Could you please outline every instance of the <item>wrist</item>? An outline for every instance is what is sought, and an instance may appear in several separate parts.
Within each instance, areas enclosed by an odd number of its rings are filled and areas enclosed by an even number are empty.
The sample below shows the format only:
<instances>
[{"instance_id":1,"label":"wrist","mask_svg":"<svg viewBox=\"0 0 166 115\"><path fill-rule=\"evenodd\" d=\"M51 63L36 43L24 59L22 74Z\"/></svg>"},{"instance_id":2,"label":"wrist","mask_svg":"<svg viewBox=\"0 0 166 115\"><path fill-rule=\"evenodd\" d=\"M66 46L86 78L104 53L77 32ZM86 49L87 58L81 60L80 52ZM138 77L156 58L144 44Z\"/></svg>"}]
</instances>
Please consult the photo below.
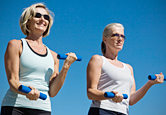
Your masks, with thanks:
<instances>
[{"instance_id":1,"label":"wrist","mask_svg":"<svg viewBox=\"0 0 166 115\"><path fill-rule=\"evenodd\" d=\"M147 82L147 83L150 88L152 85L154 85L154 81L150 80Z\"/></svg>"},{"instance_id":2,"label":"wrist","mask_svg":"<svg viewBox=\"0 0 166 115\"><path fill-rule=\"evenodd\" d=\"M66 70L68 70L70 66L69 64L65 63L64 64L62 68Z\"/></svg>"}]
</instances>

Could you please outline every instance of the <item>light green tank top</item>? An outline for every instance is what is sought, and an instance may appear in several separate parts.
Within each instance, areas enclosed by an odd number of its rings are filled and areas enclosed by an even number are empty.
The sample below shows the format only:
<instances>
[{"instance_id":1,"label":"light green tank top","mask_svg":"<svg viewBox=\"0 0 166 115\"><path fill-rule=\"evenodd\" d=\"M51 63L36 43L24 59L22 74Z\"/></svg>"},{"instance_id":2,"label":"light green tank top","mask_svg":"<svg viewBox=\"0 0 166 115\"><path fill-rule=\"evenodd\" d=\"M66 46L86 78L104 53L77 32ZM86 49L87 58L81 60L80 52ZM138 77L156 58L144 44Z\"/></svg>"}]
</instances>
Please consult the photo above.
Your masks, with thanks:
<instances>
[{"instance_id":1,"label":"light green tank top","mask_svg":"<svg viewBox=\"0 0 166 115\"><path fill-rule=\"evenodd\" d=\"M19 74L19 80L22 85L28 86L32 86L37 89L41 92L47 95L47 99L45 100L38 99L37 101L31 101L28 99L27 99L25 95L18 94L14 92L9 89L6 94L3 100L2 105L3 106L8 106L21 107L35 109L43 110L47 111L51 111L51 107L50 100L48 93L49 89L49 82L50 78L53 73L54 69L54 60L50 51L48 47L45 49L47 49L47 53L44 55L37 54L29 45L23 37L22 42L23 48L22 53L20 57Z\"/></svg>"}]
</instances>

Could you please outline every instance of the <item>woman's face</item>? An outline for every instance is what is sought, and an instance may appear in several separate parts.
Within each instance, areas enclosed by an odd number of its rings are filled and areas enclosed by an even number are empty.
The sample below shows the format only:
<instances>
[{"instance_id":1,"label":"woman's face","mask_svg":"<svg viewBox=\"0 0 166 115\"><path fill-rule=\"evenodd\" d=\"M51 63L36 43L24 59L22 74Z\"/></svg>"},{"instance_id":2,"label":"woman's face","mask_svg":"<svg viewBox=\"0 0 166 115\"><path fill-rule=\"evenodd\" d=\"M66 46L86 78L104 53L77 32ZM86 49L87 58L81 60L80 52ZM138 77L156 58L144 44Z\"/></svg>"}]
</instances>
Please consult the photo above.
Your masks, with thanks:
<instances>
[{"instance_id":1,"label":"woman's face","mask_svg":"<svg viewBox=\"0 0 166 115\"><path fill-rule=\"evenodd\" d=\"M122 50L125 38L124 37L124 29L120 27L113 27L112 29L111 27L112 33L109 33L111 34L107 37L103 37L105 38L103 40L106 45L106 50L108 46L109 50L111 47L111 50L118 50L118 51Z\"/></svg>"},{"instance_id":2,"label":"woman's face","mask_svg":"<svg viewBox=\"0 0 166 115\"><path fill-rule=\"evenodd\" d=\"M39 14L35 16L34 16L29 20L27 24L28 28L30 31L29 35L30 34L39 34L43 35L43 34L46 30L48 26L49 22L50 21L46 19L48 18L45 19L43 15L48 15L47 11L43 8L39 7L35 9L35 12ZM40 18L40 13L42 15Z\"/></svg>"}]
</instances>

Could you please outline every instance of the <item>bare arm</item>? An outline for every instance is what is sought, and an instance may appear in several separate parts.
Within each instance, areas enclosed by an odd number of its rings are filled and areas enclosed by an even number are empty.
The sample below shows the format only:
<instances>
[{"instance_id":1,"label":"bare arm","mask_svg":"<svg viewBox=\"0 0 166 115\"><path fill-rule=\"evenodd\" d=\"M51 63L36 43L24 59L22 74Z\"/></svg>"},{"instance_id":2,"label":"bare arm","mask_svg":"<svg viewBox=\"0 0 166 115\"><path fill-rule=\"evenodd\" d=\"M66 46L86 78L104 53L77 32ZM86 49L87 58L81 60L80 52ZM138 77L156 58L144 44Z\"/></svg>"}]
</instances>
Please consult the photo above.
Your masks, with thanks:
<instances>
[{"instance_id":1,"label":"bare arm","mask_svg":"<svg viewBox=\"0 0 166 115\"><path fill-rule=\"evenodd\" d=\"M14 92L24 95L26 95L26 97L30 100L37 100L39 96L39 91L31 86L28 86L33 90L27 94L20 92L18 89L21 84L19 81L19 58L22 52L22 45L21 40L11 40L8 44L5 54L4 58L5 64L5 68L7 76L8 82L10 86L10 89Z\"/></svg>"},{"instance_id":2,"label":"bare arm","mask_svg":"<svg viewBox=\"0 0 166 115\"><path fill-rule=\"evenodd\" d=\"M135 83L135 79L134 82L134 83L132 87L131 92L130 98L129 105L133 105L143 98L144 96L150 88L150 87L154 85L154 84L163 83L164 77L162 74L156 74L157 78L157 79L153 81L151 80L150 80L142 87L138 90L136 91ZM134 79L133 70L132 67L129 65L128 64L129 69L130 67L131 73ZM159 80L159 75L163 77L160 79Z\"/></svg>"},{"instance_id":3,"label":"bare arm","mask_svg":"<svg viewBox=\"0 0 166 115\"><path fill-rule=\"evenodd\" d=\"M20 40L11 40L8 44L5 54L4 58L5 64L5 68L7 76L8 82L10 86L10 89L15 92L18 93L22 93L18 91L18 87L22 84L19 81L19 58L20 54L21 42Z\"/></svg>"},{"instance_id":4,"label":"bare arm","mask_svg":"<svg viewBox=\"0 0 166 115\"><path fill-rule=\"evenodd\" d=\"M51 51L52 55L54 59L54 72L50 79L50 83L49 86L50 88L49 93L50 97L52 97L56 96L59 91L63 85L68 71L71 65L77 58L75 54L73 53L69 53L67 54L68 56L64 62L63 66L60 72L59 71L59 60L57 58L57 54L55 52Z\"/></svg>"},{"instance_id":5,"label":"bare arm","mask_svg":"<svg viewBox=\"0 0 166 115\"><path fill-rule=\"evenodd\" d=\"M89 62L87 68L87 95L90 100L102 100L109 99L111 98L108 98L104 97L104 93L106 93L97 89L98 84L101 74L101 70L103 62L103 61L102 57L98 55L94 55ZM115 97L113 98L112 99L114 102L121 102L123 98L123 95L119 93L116 91L109 91L112 92L115 94Z\"/></svg>"},{"instance_id":6,"label":"bare arm","mask_svg":"<svg viewBox=\"0 0 166 115\"><path fill-rule=\"evenodd\" d=\"M107 99L104 96L104 92L97 89L98 83L100 78L102 65L103 61L101 57L97 55L94 55L90 60L87 67L87 95L90 100L102 100Z\"/></svg>"}]
</instances>

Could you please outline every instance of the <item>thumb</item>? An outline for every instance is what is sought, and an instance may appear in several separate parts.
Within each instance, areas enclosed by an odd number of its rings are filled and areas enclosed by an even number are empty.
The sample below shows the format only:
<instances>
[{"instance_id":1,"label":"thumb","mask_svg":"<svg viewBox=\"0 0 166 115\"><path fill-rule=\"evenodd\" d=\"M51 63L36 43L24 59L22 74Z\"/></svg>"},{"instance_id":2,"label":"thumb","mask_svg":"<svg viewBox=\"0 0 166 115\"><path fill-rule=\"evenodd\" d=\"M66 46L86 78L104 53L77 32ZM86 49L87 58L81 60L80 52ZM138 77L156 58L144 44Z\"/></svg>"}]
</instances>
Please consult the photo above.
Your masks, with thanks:
<instances>
[{"instance_id":1,"label":"thumb","mask_svg":"<svg viewBox=\"0 0 166 115\"><path fill-rule=\"evenodd\" d=\"M119 93L118 92L113 90L112 92L115 94Z\"/></svg>"}]
</instances>

